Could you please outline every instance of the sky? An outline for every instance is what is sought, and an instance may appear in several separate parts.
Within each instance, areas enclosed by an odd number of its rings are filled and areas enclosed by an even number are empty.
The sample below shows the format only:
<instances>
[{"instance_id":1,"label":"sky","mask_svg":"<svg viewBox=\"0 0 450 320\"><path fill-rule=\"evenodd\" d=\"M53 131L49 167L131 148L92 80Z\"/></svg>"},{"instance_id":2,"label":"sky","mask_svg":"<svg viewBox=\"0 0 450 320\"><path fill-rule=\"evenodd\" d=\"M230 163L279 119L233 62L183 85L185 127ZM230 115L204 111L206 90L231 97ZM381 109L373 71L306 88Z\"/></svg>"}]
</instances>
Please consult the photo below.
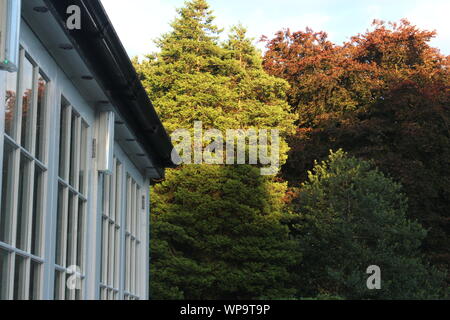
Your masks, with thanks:
<instances>
[{"instance_id":1,"label":"sky","mask_svg":"<svg viewBox=\"0 0 450 320\"><path fill-rule=\"evenodd\" d=\"M406 18L421 28L438 31L438 36L432 41L432 45L440 49L443 54L450 55L450 0L445 0L208 0L216 18L216 23L220 28L224 28L224 39L230 26L241 23L248 28L249 36L255 38L255 44L262 48L262 44L256 42L263 34L271 38L279 29L288 28L294 31L303 30L308 26L317 31L326 31L329 35L330 40L337 44L347 41L351 36L362 33L369 29L373 20L396 21ZM176 16L176 8L182 7L185 0L101 0L106 9L111 20L129 55L142 57L157 50L153 40L170 30L170 24Z\"/></svg>"}]
</instances>

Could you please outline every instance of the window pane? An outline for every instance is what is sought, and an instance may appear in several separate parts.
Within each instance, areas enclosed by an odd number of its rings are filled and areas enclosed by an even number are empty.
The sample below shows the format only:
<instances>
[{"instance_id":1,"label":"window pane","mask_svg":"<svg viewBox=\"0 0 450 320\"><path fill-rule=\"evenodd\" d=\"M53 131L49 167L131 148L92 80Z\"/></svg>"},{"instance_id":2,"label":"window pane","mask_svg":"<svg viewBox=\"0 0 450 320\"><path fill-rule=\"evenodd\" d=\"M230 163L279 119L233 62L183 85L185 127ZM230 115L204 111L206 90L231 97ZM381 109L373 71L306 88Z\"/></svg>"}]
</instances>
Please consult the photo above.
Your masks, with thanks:
<instances>
[{"instance_id":1,"label":"window pane","mask_svg":"<svg viewBox=\"0 0 450 320\"><path fill-rule=\"evenodd\" d=\"M13 125L14 119L16 115L17 89L17 73L15 72L12 73L6 72L6 83L5 112L5 132L11 137L13 137Z\"/></svg>"},{"instance_id":2,"label":"window pane","mask_svg":"<svg viewBox=\"0 0 450 320\"><path fill-rule=\"evenodd\" d=\"M26 290L25 286L26 268L26 258L16 254L15 265L14 286L13 299L16 300L21 300L25 299L25 294Z\"/></svg>"},{"instance_id":3,"label":"window pane","mask_svg":"<svg viewBox=\"0 0 450 320\"><path fill-rule=\"evenodd\" d=\"M110 224L109 229L110 227L109 234L109 259L108 263L109 265L108 282L107 284L111 287L115 286L114 285L114 279L115 267L116 267L114 262L115 256L115 226L114 224Z\"/></svg>"},{"instance_id":4,"label":"window pane","mask_svg":"<svg viewBox=\"0 0 450 320\"><path fill-rule=\"evenodd\" d=\"M11 145L5 141L4 146L4 155L2 173L2 196L1 200L0 223L0 241L11 244L12 213L12 203L15 192L12 190L13 186L14 158L15 151Z\"/></svg>"},{"instance_id":5,"label":"window pane","mask_svg":"<svg viewBox=\"0 0 450 320\"><path fill-rule=\"evenodd\" d=\"M114 261L116 269L115 274L114 284L114 288L118 289L119 288L120 276L120 243L121 239L120 228L115 228L115 240L116 244L115 261Z\"/></svg>"},{"instance_id":6,"label":"window pane","mask_svg":"<svg viewBox=\"0 0 450 320\"><path fill-rule=\"evenodd\" d=\"M64 300L65 284L65 273L57 270L55 272L55 276L54 295L54 299L57 300Z\"/></svg>"},{"instance_id":7,"label":"window pane","mask_svg":"<svg viewBox=\"0 0 450 320\"><path fill-rule=\"evenodd\" d=\"M74 195L71 191L69 194L69 206L68 211L67 234L67 253L66 266L69 267L75 264L75 262L73 259L74 250L75 246L74 239L74 233L75 229L74 222L75 221L74 202L76 199L76 195Z\"/></svg>"},{"instance_id":8,"label":"window pane","mask_svg":"<svg viewBox=\"0 0 450 320\"><path fill-rule=\"evenodd\" d=\"M68 146L70 137L69 136L68 128L70 124L69 120L70 114L68 111L68 105L66 101L62 98L61 106L60 125L60 130L59 161L59 177L66 179L67 175L67 162L70 159L66 159L66 150Z\"/></svg>"},{"instance_id":9,"label":"window pane","mask_svg":"<svg viewBox=\"0 0 450 320\"><path fill-rule=\"evenodd\" d=\"M0 300L5 300L8 298L7 295L7 290L9 278L8 276L9 266L9 254L8 252L3 250L4 249L0 249Z\"/></svg>"},{"instance_id":10,"label":"window pane","mask_svg":"<svg viewBox=\"0 0 450 320\"><path fill-rule=\"evenodd\" d=\"M22 66L22 93L22 127L21 144L25 149L30 150L31 140L31 128L32 114L33 92L33 71L34 67L26 57Z\"/></svg>"},{"instance_id":11,"label":"window pane","mask_svg":"<svg viewBox=\"0 0 450 320\"><path fill-rule=\"evenodd\" d=\"M80 199L79 201L78 212L78 218L77 239L77 259L76 264L80 269L83 274L84 272L84 238L84 234L85 213L86 203Z\"/></svg>"},{"instance_id":12,"label":"window pane","mask_svg":"<svg viewBox=\"0 0 450 320\"><path fill-rule=\"evenodd\" d=\"M27 246L28 224L28 216L29 212L28 208L29 194L28 188L29 184L31 161L22 154L21 155L20 165L19 182L18 204L17 225L16 244L16 248L26 251L28 250Z\"/></svg>"},{"instance_id":13,"label":"window pane","mask_svg":"<svg viewBox=\"0 0 450 320\"><path fill-rule=\"evenodd\" d=\"M101 288L101 296L100 294L101 300L107 300L107 293L106 288Z\"/></svg>"},{"instance_id":14,"label":"window pane","mask_svg":"<svg viewBox=\"0 0 450 320\"><path fill-rule=\"evenodd\" d=\"M35 166L34 188L33 197L33 214L32 229L31 248L31 252L33 255L40 256L41 252L41 248L42 234L41 230L43 221L42 219L44 194L43 195L44 181L44 177L45 171L38 166Z\"/></svg>"},{"instance_id":15,"label":"window pane","mask_svg":"<svg viewBox=\"0 0 450 320\"><path fill-rule=\"evenodd\" d=\"M120 225L121 223L121 214L122 210L121 205L122 204L121 200L123 195L122 194L122 177L121 172L122 174L122 168L121 164L118 162L115 164L117 164L115 172L116 176L116 190L115 188L116 193L115 197L116 205L115 203L116 208L115 219L116 223Z\"/></svg>"},{"instance_id":16,"label":"window pane","mask_svg":"<svg viewBox=\"0 0 450 320\"><path fill-rule=\"evenodd\" d=\"M72 187L75 187L75 181L78 174L78 173L74 171L76 170L75 165L76 157L79 156L76 152L77 136L78 135L77 124L78 117L72 112L71 123L71 133L70 154L70 175L69 182Z\"/></svg>"},{"instance_id":17,"label":"window pane","mask_svg":"<svg viewBox=\"0 0 450 320\"><path fill-rule=\"evenodd\" d=\"M125 283L125 290L129 292L130 292L131 271L131 239L129 235L127 235L125 241L125 255L126 259L125 268L125 278L126 276Z\"/></svg>"},{"instance_id":18,"label":"window pane","mask_svg":"<svg viewBox=\"0 0 450 320\"><path fill-rule=\"evenodd\" d=\"M64 210L65 194L65 188L59 183L58 192L57 217L57 227L56 250L56 264L61 265L59 266L64 266L63 255L63 245L65 230L65 225L64 218L65 214Z\"/></svg>"},{"instance_id":19,"label":"window pane","mask_svg":"<svg viewBox=\"0 0 450 320\"><path fill-rule=\"evenodd\" d=\"M79 183L80 187L79 189L81 194L86 195L87 193L87 189L86 191L87 185L87 153L88 139L87 141L88 135L88 128L87 124L83 121L82 120L81 133L81 141L80 158L80 162Z\"/></svg>"},{"instance_id":20,"label":"window pane","mask_svg":"<svg viewBox=\"0 0 450 320\"><path fill-rule=\"evenodd\" d=\"M107 285L108 283L108 266L109 268L108 258L109 234L108 236L109 228L109 221L106 219L102 219L102 275L101 280L103 284Z\"/></svg>"},{"instance_id":21,"label":"window pane","mask_svg":"<svg viewBox=\"0 0 450 320\"><path fill-rule=\"evenodd\" d=\"M30 281L29 299L32 300L36 300L40 299L40 273L41 265L37 262L31 260Z\"/></svg>"},{"instance_id":22,"label":"window pane","mask_svg":"<svg viewBox=\"0 0 450 320\"><path fill-rule=\"evenodd\" d=\"M47 89L47 83L43 77L39 74L38 87L37 115L36 138L36 156L40 161L44 161L44 146L45 136L44 138L45 130L45 108Z\"/></svg>"},{"instance_id":23,"label":"window pane","mask_svg":"<svg viewBox=\"0 0 450 320\"><path fill-rule=\"evenodd\" d=\"M78 282L79 287L80 288L76 289L75 294L75 300L82 300L83 298L83 291L84 281L83 279L79 279L79 284Z\"/></svg>"}]
</instances>

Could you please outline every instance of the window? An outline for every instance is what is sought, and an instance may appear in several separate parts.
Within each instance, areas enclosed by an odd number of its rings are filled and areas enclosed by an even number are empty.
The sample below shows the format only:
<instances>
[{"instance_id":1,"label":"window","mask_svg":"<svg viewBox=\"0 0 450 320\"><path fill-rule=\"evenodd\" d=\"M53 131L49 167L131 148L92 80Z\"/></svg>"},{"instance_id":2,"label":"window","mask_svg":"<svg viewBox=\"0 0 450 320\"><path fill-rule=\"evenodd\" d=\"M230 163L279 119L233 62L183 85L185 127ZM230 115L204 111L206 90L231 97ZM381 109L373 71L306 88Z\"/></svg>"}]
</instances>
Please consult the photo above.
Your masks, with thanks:
<instances>
[{"instance_id":1,"label":"window","mask_svg":"<svg viewBox=\"0 0 450 320\"><path fill-rule=\"evenodd\" d=\"M19 40L20 26L21 2L14 0L0 0L0 69L4 69L10 71L15 71L18 64L19 56Z\"/></svg>"},{"instance_id":2,"label":"window","mask_svg":"<svg viewBox=\"0 0 450 320\"><path fill-rule=\"evenodd\" d=\"M56 300L74 300L83 299L83 288L85 276L85 260L86 219L88 182L87 175L87 140L89 127L84 120L66 100L62 97L60 123L60 140L58 189L56 237L56 266L54 287L55 291L54 296ZM65 284L76 270L76 289L71 289Z\"/></svg>"},{"instance_id":3,"label":"window","mask_svg":"<svg viewBox=\"0 0 450 320\"><path fill-rule=\"evenodd\" d=\"M2 190L0 216L0 299L40 299L42 290L41 279L43 268L43 223L45 183L47 176L47 147L45 143L48 129L46 120L47 108L47 80L42 71L22 49L20 53L19 73L7 73L5 104L5 117L4 154L2 173Z\"/></svg>"},{"instance_id":4,"label":"window","mask_svg":"<svg viewBox=\"0 0 450 320\"><path fill-rule=\"evenodd\" d=\"M121 237L122 205L122 183L123 179L122 164L114 158L113 163L113 175L100 174L100 179L103 186L101 199L102 211L102 238L101 271L100 298L103 300L116 300L120 299L120 269Z\"/></svg>"},{"instance_id":5,"label":"window","mask_svg":"<svg viewBox=\"0 0 450 320\"><path fill-rule=\"evenodd\" d=\"M140 201L141 197L141 190L134 179L127 175L127 191L126 195L127 199L126 206L125 251L125 294L124 296L125 300L139 300L139 295L141 282L139 278L140 272L139 267L143 257L139 254L141 242L140 235L141 221L140 223L141 203Z\"/></svg>"}]
</instances>

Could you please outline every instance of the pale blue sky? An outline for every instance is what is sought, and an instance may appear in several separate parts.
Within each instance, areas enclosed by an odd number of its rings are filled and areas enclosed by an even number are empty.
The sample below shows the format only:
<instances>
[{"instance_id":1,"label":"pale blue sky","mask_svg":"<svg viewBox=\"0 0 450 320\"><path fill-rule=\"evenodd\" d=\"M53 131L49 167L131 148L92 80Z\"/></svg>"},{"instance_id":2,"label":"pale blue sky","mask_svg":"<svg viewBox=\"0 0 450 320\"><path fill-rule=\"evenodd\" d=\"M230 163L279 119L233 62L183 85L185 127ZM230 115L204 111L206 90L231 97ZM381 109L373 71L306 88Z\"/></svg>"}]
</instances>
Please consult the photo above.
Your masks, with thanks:
<instances>
[{"instance_id":1,"label":"pale blue sky","mask_svg":"<svg viewBox=\"0 0 450 320\"><path fill-rule=\"evenodd\" d=\"M388 21L397 21L404 17L420 27L438 31L438 37L431 43L440 49L445 54L450 54L450 0L445 0L209 0L217 18L216 23L227 31L231 25L236 24L240 22L249 29L250 36L259 39L262 34L270 37L278 30L288 27L294 30L303 30L307 25L315 30L323 30L327 32L333 42L338 43L348 40L350 36L365 32L370 26L373 19L380 19ZM161 34L170 30L169 24L176 15L175 8L182 6L185 0L101 0L105 7L116 29L130 56L141 56L156 50L152 40L156 38Z\"/></svg>"}]
</instances>

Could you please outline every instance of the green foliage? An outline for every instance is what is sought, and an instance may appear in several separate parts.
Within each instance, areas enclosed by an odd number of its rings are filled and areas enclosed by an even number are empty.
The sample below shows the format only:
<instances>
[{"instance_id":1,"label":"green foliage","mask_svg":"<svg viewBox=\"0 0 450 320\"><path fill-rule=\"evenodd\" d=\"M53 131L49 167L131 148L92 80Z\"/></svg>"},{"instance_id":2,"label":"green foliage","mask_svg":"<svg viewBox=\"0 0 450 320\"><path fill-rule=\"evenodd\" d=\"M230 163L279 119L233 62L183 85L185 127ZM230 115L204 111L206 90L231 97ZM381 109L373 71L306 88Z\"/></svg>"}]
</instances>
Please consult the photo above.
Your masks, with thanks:
<instances>
[{"instance_id":1,"label":"green foliage","mask_svg":"<svg viewBox=\"0 0 450 320\"><path fill-rule=\"evenodd\" d=\"M286 188L285 184L276 184L259 174L258 169L248 166L225 167L219 166L189 166L180 170L170 171L165 182L156 186L153 191L152 239L151 243L152 249L152 297L158 299L257 299L262 297L273 298L295 294L288 268L299 262L299 252L297 242L289 239L287 227L280 223L283 204L281 200Z\"/></svg>"},{"instance_id":2,"label":"green foliage","mask_svg":"<svg viewBox=\"0 0 450 320\"><path fill-rule=\"evenodd\" d=\"M152 284L153 298L166 299L250 299L291 295L296 292L289 285L290 276L286 269L298 260L298 252L295 248L296 243L288 239L288 230L280 224L285 186L270 179L260 177L257 169L246 165L234 168L215 166L192 166L168 171L166 181L153 189L152 243ZM214 24L214 18L208 4L202 0L186 1L185 7L178 10L179 15L172 24L172 31L164 36L157 42L161 51L141 63L135 62L136 68L165 126L170 133L176 130L193 128L195 121L202 121L205 129L217 129L223 131L230 129L278 129L281 135L280 156L282 162L286 160L288 149L286 138L293 132L295 116L290 113L285 94L290 86L286 81L269 75L263 70L261 54L246 36L246 30L241 26L234 27L227 42L219 44L218 37L221 31Z\"/></svg>"},{"instance_id":3,"label":"green foliage","mask_svg":"<svg viewBox=\"0 0 450 320\"><path fill-rule=\"evenodd\" d=\"M407 219L407 200L399 185L376 169L372 162L360 160L349 156L341 150L330 155L328 159L320 164L316 163L313 172L309 173L308 181L303 183L294 202L296 215L290 220L291 228L302 248L303 259L297 270L298 274L299 296L314 296L322 294L336 295L350 299L432 299L443 298L442 288L444 276L429 266L423 263L420 256L420 246L427 233L418 223ZM367 275L365 270L372 265L378 265L382 271L382 290L368 290L366 286Z\"/></svg>"},{"instance_id":4,"label":"green foliage","mask_svg":"<svg viewBox=\"0 0 450 320\"><path fill-rule=\"evenodd\" d=\"M286 160L288 149L286 138L293 133L296 116L290 113L290 108L286 100L286 93L289 88L287 81L269 75L263 70L261 54L247 37L245 27L237 26L232 29L229 40L221 44L216 40L221 31L213 24L214 19L207 3L201 0L186 2L186 7L178 10L179 14L172 25L173 30L158 41L161 52L150 56L141 63L136 63L136 68L166 128L170 133L178 129L192 129L195 121L202 121L206 129L214 128L223 131L230 129L279 129L282 137L280 150L282 162Z\"/></svg>"},{"instance_id":5,"label":"green foliage","mask_svg":"<svg viewBox=\"0 0 450 320\"><path fill-rule=\"evenodd\" d=\"M153 299L278 299L282 298L322 300L357 299L420 299L444 298L442 274L423 262L420 254L423 238L428 253L444 266L448 260L448 236L445 227L448 223L449 193L449 165L448 104L449 62L426 44L434 34L420 31L404 21L390 29L380 22L375 30L353 38L343 46L336 46L329 42L325 33L281 31L270 43L264 61L241 25L233 27L227 41L219 42L221 31L214 23L214 17L206 0L191 0L179 9L171 31L157 41L160 51L141 62L133 61L143 83L169 133L182 128L193 128L194 121L202 121L205 129L279 129L281 134L280 162L285 162L290 149L289 160L284 169L284 177L295 187L308 179L295 194L285 184L259 175L258 169L250 166L190 166L168 171L166 180L152 189L151 289ZM366 268L376 264L382 269L382 290L368 291ZM315 159L325 159L330 148L343 148L359 158L374 159L373 163L350 157L341 151L334 153L307 176ZM374 163L405 186L403 187L374 168ZM292 212L288 211L285 203L294 198ZM412 221L411 216L430 229L429 235L419 223Z\"/></svg>"}]
</instances>

